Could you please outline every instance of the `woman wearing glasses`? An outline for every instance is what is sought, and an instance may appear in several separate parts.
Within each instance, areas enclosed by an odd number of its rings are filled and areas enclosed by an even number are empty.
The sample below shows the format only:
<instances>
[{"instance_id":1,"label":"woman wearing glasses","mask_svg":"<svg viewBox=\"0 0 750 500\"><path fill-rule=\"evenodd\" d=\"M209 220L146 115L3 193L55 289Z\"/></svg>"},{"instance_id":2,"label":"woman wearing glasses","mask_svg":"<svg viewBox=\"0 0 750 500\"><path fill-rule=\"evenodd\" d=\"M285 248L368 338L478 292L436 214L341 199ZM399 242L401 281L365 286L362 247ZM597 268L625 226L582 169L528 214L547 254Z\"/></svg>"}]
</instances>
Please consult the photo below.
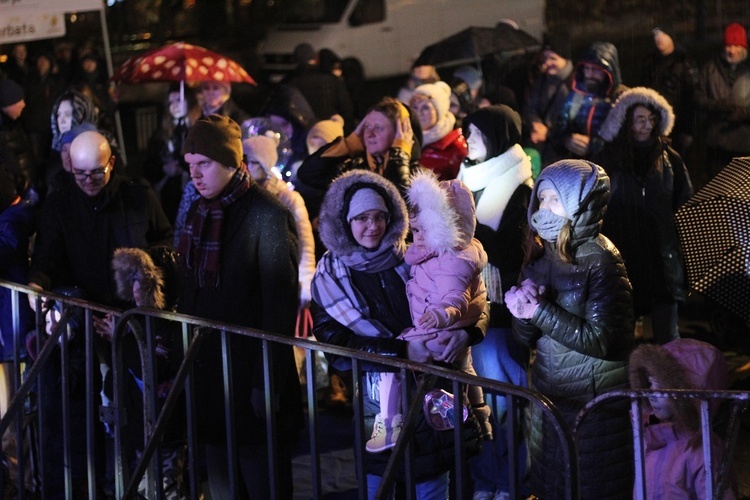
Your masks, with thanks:
<instances>
[{"instance_id":1,"label":"woman wearing glasses","mask_svg":"<svg viewBox=\"0 0 750 500\"><path fill-rule=\"evenodd\" d=\"M678 302L685 299L685 283L681 254L673 216L677 209L691 197L693 192L691 181L683 160L671 146L670 134L676 120L671 105L653 89L638 87L624 92L617 101L602 126L599 133L604 145L599 154L594 156L594 161L603 167L611 179L611 199L604 220L602 233L612 240L623 256L633 289L633 298L638 330L642 328L644 316L650 316L654 339L660 345L678 337Z\"/></svg>"},{"instance_id":2,"label":"woman wearing glasses","mask_svg":"<svg viewBox=\"0 0 750 500\"><path fill-rule=\"evenodd\" d=\"M408 220L406 206L396 187L381 176L364 169L344 173L331 184L321 207L319 228L322 241L328 250L319 263L312 283L314 334L319 341L358 349L371 353L423 362L433 360L451 362L471 344L477 343L484 335L477 326L456 332L441 356L433 356L425 344L431 337L408 341L395 338L405 329L412 326L406 287L410 272L404 261ZM414 433L414 465L411 478L416 484L416 497L422 499L448 498L448 472L453 462L452 432L435 432L422 417L418 419ZM375 416L380 411L378 384L384 367L365 363L362 383L365 408L365 440L369 438ZM380 483L390 452L374 454L366 452L362 458L366 469L369 498L373 497ZM351 370L351 359L331 356L331 362L337 370ZM401 466L399 479L404 480Z\"/></svg>"}]
</instances>

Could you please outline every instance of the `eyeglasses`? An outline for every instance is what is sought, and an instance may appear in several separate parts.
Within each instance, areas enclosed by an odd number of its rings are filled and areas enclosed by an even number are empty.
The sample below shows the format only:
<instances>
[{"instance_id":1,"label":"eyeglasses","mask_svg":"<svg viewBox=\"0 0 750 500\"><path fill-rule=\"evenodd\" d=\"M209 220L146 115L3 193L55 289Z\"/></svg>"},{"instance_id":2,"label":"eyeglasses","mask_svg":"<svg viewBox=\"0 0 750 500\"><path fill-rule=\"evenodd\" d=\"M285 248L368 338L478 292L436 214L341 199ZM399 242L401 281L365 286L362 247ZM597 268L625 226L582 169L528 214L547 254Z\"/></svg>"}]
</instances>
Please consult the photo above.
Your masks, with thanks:
<instances>
[{"instance_id":1,"label":"eyeglasses","mask_svg":"<svg viewBox=\"0 0 750 500\"><path fill-rule=\"evenodd\" d=\"M652 124L650 125L655 127L657 119L656 115L651 115L647 117L645 117L641 116L636 118L634 121L635 125L641 126L645 126L648 123Z\"/></svg>"},{"instance_id":2,"label":"eyeglasses","mask_svg":"<svg viewBox=\"0 0 750 500\"><path fill-rule=\"evenodd\" d=\"M86 181L86 179L90 178L94 181L102 180L112 166L108 165L107 166L96 169L88 172L88 173L80 171L73 171L73 174L76 180L81 181Z\"/></svg>"},{"instance_id":3,"label":"eyeglasses","mask_svg":"<svg viewBox=\"0 0 750 500\"><path fill-rule=\"evenodd\" d=\"M373 223L377 225L386 224L389 222L389 214L382 212L380 212L372 216L368 215L361 215L351 218L349 222L355 222L362 225L369 225Z\"/></svg>"}]
</instances>

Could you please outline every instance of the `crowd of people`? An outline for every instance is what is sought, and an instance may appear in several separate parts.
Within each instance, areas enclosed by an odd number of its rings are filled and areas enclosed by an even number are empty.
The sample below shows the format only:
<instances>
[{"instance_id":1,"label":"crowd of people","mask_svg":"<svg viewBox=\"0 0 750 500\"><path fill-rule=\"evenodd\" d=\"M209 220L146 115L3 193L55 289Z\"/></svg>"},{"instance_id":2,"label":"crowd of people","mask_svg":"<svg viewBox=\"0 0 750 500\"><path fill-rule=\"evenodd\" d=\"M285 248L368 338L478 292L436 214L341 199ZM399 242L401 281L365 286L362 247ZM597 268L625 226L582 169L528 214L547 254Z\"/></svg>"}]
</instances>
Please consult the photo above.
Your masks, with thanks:
<instances>
[{"instance_id":1,"label":"crowd of people","mask_svg":"<svg viewBox=\"0 0 750 500\"><path fill-rule=\"evenodd\" d=\"M687 286L673 214L734 157L750 155L750 67L746 29L736 22L725 27L721 49L700 67L674 40L668 23L653 27L654 50L644 59L640 81L623 83L615 44L595 41L573 60L566 39L548 36L531 62L523 89L483 80L478 68L462 65L444 82L435 67L416 66L397 96L385 96L363 113L356 105L361 83L332 52L301 44L295 51L298 68L275 86L259 110L245 110L233 100L230 83L210 81L193 88L168 87L162 122L150 139L142 166L144 178L127 176L111 126L113 104L96 53L60 44L56 53L28 54L24 43L14 46L0 80L0 278L121 309L143 305L288 336L299 335L304 318L311 317L316 340L391 357L446 366L505 383L531 387L551 399L570 426L585 404L604 391L621 388L701 388L702 379L688 386L660 365L672 362L678 375L685 352L714 363L710 345L681 342L677 323ZM218 333L206 336L194 367L196 421L207 484L213 498L228 498L233 490L227 446L226 408L232 408L240 488L250 498L270 498L269 470L289 479L295 438L303 425L302 392L292 347L272 344L273 394L265 394L263 350L258 340L230 335L233 405L225 405L221 366L226 346ZM523 495L559 499L567 480L558 437L537 407L508 430L507 402L470 385L464 398L444 392L458 408L465 398L473 499L510 499L511 469L517 471ZM582 498L631 498L634 474L628 406L618 401L587 420L578 437ZM378 491L387 461L403 429L402 387L416 384L381 365L364 363L362 385L367 433L364 460L370 498ZM677 434L669 461L647 455L654 468L682 460L688 465L647 476L648 488L686 497L702 494L700 432L688 407L671 407L651 398L647 440L657 431ZM454 446L451 422L436 420L423 410L413 429L413 479L418 499L448 499ZM83 321L74 317L69 378L50 368L41 375L49 396L67 380L72 411L85 415ZM166 395L182 354L181 335L165 322L153 330L159 383ZM104 375L95 381L105 407L111 397L111 342L116 316L94 316L95 350ZM60 317L61 305L43 301L48 329L35 332L32 312L40 302L21 303L20 330L29 333L24 356L34 357ZM328 357L332 402L353 397L349 358ZM132 420L142 411L137 402L142 385L137 344L125 346ZM14 359L10 294L0 288L2 360ZM688 152L698 134L704 135L711 162L708 170L685 164ZM86 492L85 453L75 447L71 469L76 493ZM62 467L44 468L48 497L64 496ZM62 464L59 427L49 426L54 438L41 444L51 464ZM276 413L276 463L267 462L267 409ZM113 494L106 446L100 448L101 494ZM179 454L184 424L175 417L166 448ZM178 474L164 474L164 488L176 499L185 492ZM507 437L516 432L519 462L510 469ZM275 484L279 498L292 498L292 481ZM58 399L40 402L54 415L63 410ZM143 446L143 429L130 437L135 454ZM102 426L95 435L103 444L111 440L112 430ZM161 453L165 470L180 461L171 453ZM655 344L638 348L628 364L637 340Z\"/></svg>"}]
</instances>

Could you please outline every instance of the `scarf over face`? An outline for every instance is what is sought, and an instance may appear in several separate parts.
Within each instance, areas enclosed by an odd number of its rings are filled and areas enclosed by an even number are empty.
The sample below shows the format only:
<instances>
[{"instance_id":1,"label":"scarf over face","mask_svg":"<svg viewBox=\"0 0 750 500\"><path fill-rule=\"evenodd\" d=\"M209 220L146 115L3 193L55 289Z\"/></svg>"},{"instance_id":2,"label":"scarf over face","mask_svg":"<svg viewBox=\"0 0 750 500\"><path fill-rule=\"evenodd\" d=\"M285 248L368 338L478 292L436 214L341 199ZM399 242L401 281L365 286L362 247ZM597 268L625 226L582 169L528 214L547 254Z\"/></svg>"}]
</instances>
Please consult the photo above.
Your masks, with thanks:
<instances>
[{"instance_id":1,"label":"scarf over face","mask_svg":"<svg viewBox=\"0 0 750 500\"><path fill-rule=\"evenodd\" d=\"M249 188L251 183L248 171L244 167L237 170L220 196L211 200L202 197L198 200L196 209L192 217L187 223L179 242L178 249L184 260L185 267L192 270L198 281L199 287L214 287L219 286L221 240L225 209L245 194Z\"/></svg>"}]
</instances>

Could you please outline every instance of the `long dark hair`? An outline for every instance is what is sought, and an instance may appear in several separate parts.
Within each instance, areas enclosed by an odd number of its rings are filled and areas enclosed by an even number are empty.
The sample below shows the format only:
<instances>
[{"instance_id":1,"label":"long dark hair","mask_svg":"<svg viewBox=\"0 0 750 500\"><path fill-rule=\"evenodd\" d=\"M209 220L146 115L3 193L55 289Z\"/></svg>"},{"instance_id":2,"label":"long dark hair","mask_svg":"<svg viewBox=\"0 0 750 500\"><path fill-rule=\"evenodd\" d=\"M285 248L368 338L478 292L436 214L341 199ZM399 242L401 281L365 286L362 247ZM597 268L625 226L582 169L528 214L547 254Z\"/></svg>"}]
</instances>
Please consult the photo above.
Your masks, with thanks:
<instances>
[{"instance_id":1,"label":"long dark hair","mask_svg":"<svg viewBox=\"0 0 750 500\"><path fill-rule=\"evenodd\" d=\"M622 171L635 174L640 170L635 167L636 160L634 152L637 145L632 133L634 121L633 117L636 107L642 106L648 109L655 117L656 121L651 132L653 142L648 159L649 168L647 172L654 170L659 174L662 168L661 155L664 149L671 142L668 138L659 134L661 119L661 113L652 105L640 102L632 105L627 111L624 122L608 149L608 164Z\"/></svg>"}]
</instances>

